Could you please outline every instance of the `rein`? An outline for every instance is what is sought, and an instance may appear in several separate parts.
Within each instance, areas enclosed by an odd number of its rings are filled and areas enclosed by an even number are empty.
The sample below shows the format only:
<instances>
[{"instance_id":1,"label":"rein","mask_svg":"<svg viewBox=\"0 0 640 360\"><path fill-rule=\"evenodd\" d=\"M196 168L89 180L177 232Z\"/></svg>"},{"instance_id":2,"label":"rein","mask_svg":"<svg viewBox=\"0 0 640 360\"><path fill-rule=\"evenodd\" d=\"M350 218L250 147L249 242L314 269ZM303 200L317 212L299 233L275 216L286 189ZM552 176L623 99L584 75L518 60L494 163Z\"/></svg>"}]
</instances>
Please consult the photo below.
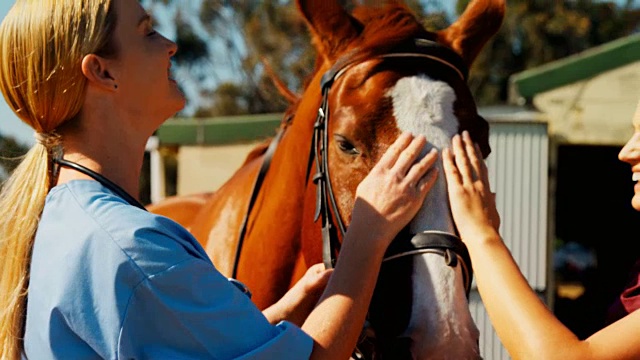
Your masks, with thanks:
<instances>
[{"instance_id":1,"label":"rein","mask_svg":"<svg viewBox=\"0 0 640 360\"><path fill-rule=\"evenodd\" d=\"M344 238L346 229L339 212L330 179L328 162L329 101L329 92L336 80L350 68L369 59L363 60L357 58L354 51L339 59L323 76L321 80L322 99L315 122L307 172L307 178L310 174L313 163L317 172L311 178L316 187L316 208L314 216L314 223L322 216L322 246L323 262L326 268L334 268L340 247L340 238ZM469 255L465 244L455 235L437 231L426 231L413 235L409 241L393 240L386 253L383 262L392 261L403 257L426 253L435 253L443 256L447 265L456 267L459 258L462 266L465 290L468 298L470 290L473 272ZM414 39L408 51L378 55L373 59L402 58L424 58L444 65L455 72L463 81L467 80L468 70L461 57L450 49L430 40L422 39ZM236 278L242 246L246 233L248 220L278 144L287 127L281 127L265 153L263 162L255 182L247 211L239 231L239 238L231 277ZM245 286L243 290L248 291Z\"/></svg>"}]
</instances>

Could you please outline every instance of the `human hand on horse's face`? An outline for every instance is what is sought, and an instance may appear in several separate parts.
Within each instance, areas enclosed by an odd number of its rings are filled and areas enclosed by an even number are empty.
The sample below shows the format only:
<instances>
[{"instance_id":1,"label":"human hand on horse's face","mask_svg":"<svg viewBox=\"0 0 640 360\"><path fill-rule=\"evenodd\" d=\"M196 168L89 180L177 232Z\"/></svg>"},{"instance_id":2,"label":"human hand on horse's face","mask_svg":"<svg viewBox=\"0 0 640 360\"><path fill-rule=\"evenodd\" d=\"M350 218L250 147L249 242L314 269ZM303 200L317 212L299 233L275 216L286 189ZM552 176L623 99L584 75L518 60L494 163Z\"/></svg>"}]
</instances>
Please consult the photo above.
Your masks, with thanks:
<instances>
[{"instance_id":1,"label":"human hand on horse's face","mask_svg":"<svg viewBox=\"0 0 640 360\"><path fill-rule=\"evenodd\" d=\"M462 240L466 242L473 239L481 240L486 238L482 235L490 235L497 234L500 223L500 218L495 205L495 194L491 193L487 169L478 146L472 142L469 133L465 131L462 136L456 134L452 141L452 149L443 149L443 166L447 180L449 196L452 214Z\"/></svg>"},{"instance_id":2,"label":"human hand on horse's face","mask_svg":"<svg viewBox=\"0 0 640 360\"><path fill-rule=\"evenodd\" d=\"M433 167L437 159L437 152L435 148L418 161L419 156L427 143L426 137L420 135L415 137L410 133L403 133L395 141L359 185L356 191L356 199L352 215L352 221L350 226L362 226L368 233L375 234L375 238L380 240L385 247L392 241L400 230L407 225L419 210L427 194L435 182L437 175L437 169Z\"/></svg>"},{"instance_id":3,"label":"human hand on horse's face","mask_svg":"<svg viewBox=\"0 0 640 360\"><path fill-rule=\"evenodd\" d=\"M266 309L263 313L271 323L277 323L283 320L286 320L299 326L303 324L306 319L317 303L325 288L334 269L326 269L321 262L310 267L303 276L277 303Z\"/></svg>"}]
</instances>

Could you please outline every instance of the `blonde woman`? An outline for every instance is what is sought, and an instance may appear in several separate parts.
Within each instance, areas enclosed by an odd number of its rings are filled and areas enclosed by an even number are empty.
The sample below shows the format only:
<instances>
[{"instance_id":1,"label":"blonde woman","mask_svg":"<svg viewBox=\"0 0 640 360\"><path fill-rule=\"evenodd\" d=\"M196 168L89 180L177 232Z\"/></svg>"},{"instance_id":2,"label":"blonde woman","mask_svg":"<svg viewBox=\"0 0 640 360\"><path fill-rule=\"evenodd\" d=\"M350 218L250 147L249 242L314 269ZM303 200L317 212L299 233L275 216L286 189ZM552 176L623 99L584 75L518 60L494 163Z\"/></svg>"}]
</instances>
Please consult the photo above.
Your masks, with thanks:
<instances>
[{"instance_id":1,"label":"blonde woman","mask_svg":"<svg viewBox=\"0 0 640 360\"><path fill-rule=\"evenodd\" d=\"M452 213L462 239L468 247L473 264L479 291L497 333L507 350L514 359L577 360L604 359L640 359L640 311L636 311L638 304L638 273L631 274L635 280L622 296L623 317L582 342L548 310L529 286L497 232L499 219L489 187L488 174L480 153L473 144L467 132L461 136L454 136L452 150L446 149L443 154L444 168L448 183ZM619 154L619 159L632 165L633 181L640 180L640 108L633 121L635 133ZM635 210L640 211L640 185L636 184L632 204Z\"/></svg>"},{"instance_id":2,"label":"blonde woman","mask_svg":"<svg viewBox=\"0 0 640 360\"><path fill-rule=\"evenodd\" d=\"M332 274L316 266L279 302L262 314L244 294L217 272L201 247L186 230L170 220L146 212L132 195L136 193L146 140L160 124L184 106L185 99L169 72L176 45L153 30L151 19L136 0L18 0L0 26L0 90L17 115L35 130L37 142L3 188L0 200L0 359L16 359L24 355L30 359L131 358L269 358L348 358L360 332L384 251L397 232L414 216L436 177L430 169L437 155L431 154L417 161L426 139L403 134L359 187L352 222L342 248L341 259ZM413 168L408 174L400 169ZM294 320L300 327L284 320Z\"/></svg>"}]
</instances>

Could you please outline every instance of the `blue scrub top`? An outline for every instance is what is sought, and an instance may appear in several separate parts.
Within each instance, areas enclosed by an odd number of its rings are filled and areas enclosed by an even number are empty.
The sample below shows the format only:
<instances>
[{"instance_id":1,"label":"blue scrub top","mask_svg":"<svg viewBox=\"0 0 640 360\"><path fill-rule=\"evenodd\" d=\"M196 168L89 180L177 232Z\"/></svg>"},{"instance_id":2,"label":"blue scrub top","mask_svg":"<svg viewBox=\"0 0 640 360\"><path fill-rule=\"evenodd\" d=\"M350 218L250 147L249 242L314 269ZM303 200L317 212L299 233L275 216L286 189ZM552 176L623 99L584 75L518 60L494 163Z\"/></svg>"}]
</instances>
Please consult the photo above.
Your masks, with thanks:
<instances>
[{"instance_id":1,"label":"blue scrub top","mask_svg":"<svg viewBox=\"0 0 640 360\"><path fill-rule=\"evenodd\" d=\"M34 244L31 267L24 344L26 358L33 359L308 359L313 346L313 340L295 325L285 322L272 326L250 300L216 270L201 246L184 228L169 219L149 213L130 205L96 181L76 180L56 187L48 194Z\"/></svg>"}]
</instances>

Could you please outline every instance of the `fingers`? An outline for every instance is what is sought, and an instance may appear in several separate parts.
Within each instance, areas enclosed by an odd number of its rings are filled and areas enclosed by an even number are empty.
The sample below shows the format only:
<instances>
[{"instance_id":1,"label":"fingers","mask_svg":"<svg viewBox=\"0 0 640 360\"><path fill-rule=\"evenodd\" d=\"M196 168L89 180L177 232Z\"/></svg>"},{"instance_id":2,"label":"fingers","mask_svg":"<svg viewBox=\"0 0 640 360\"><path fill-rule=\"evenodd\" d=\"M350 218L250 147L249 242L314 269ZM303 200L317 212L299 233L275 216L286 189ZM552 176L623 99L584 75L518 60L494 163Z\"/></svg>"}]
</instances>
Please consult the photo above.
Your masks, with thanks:
<instances>
[{"instance_id":1,"label":"fingers","mask_svg":"<svg viewBox=\"0 0 640 360\"><path fill-rule=\"evenodd\" d=\"M483 169L482 169L484 162L478 155L477 150L477 146L472 140L467 130L462 132L462 137L466 152L468 158L471 166L473 180L483 180Z\"/></svg>"},{"instance_id":2,"label":"fingers","mask_svg":"<svg viewBox=\"0 0 640 360\"><path fill-rule=\"evenodd\" d=\"M311 266L307 271L308 274L318 274L324 272L325 270L324 264L320 263L319 263Z\"/></svg>"},{"instance_id":3,"label":"fingers","mask_svg":"<svg viewBox=\"0 0 640 360\"><path fill-rule=\"evenodd\" d=\"M393 144L389 147L385 153L378 162L378 166L382 166L387 168L391 168L395 164L403 150L410 144L413 139L413 135L408 132L404 132L399 136Z\"/></svg>"},{"instance_id":4,"label":"fingers","mask_svg":"<svg viewBox=\"0 0 640 360\"><path fill-rule=\"evenodd\" d=\"M426 196L431 189L435 183L437 178L438 172L438 170L439 169L435 168L431 171L419 181L418 185L418 189L424 197Z\"/></svg>"},{"instance_id":5,"label":"fingers","mask_svg":"<svg viewBox=\"0 0 640 360\"><path fill-rule=\"evenodd\" d=\"M481 169L480 175L483 181L487 184L489 184L489 180L488 171L486 164L483 160L480 160L480 171ZM476 158L478 159L482 159L482 153L480 148L478 144L476 142L475 144Z\"/></svg>"},{"instance_id":6,"label":"fingers","mask_svg":"<svg viewBox=\"0 0 640 360\"><path fill-rule=\"evenodd\" d=\"M325 287L328 282L330 277L333 272L333 269L325 269L323 262L312 266L308 269L304 276L304 281L300 281L303 283L305 293L306 292L313 292L319 289L321 290Z\"/></svg>"},{"instance_id":7,"label":"fingers","mask_svg":"<svg viewBox=\"0 0 640 360\"><path fill-rule=\"evenodd\" d=\"M392 170L398 172L396 173L402 176L407 174L409 170L416 167L413 166L420 155L425 146L427 142L426 138L422 135L418 135L411 141L405 149L403 149L396 162L393 166Z\"/></svg>"},{"instance_id":8,"label":"fingers","mask_svg":"<svg viewBox=\"0 0 640 360\"><path fill-rule=\"evenodd\" d=\"M438 158L438 153L436 148L432 148L430 152L426 155L418 162L413 165L408 172L404 180L412 184L416 184L423 179L425 175L432 167Z\"/></svg>"},{"instance_id":9,"label":"fingers","mask_svg":"<svg viewBox=\"0 0 640 360\"><path fill-rule=\"evenodd\" d=\"M453 154L450 148L445 148L443 151L443 166L449 189L455 184L462 184L462 177L455 164Z\"/></svg>"},{"instance_id":10,"label":"fingers","mask_svg":"<svg viewBox=\"0 0 640 360\"><path fill-rule=\"evenodd\" d=\"M461 176L462 184L469 184L473 182L473 169L472 169L468 158L463 140L460 135L455 135L452 140L452 148L454 156L455 163L458 170Z\"/></svg>"}]
</instances>

